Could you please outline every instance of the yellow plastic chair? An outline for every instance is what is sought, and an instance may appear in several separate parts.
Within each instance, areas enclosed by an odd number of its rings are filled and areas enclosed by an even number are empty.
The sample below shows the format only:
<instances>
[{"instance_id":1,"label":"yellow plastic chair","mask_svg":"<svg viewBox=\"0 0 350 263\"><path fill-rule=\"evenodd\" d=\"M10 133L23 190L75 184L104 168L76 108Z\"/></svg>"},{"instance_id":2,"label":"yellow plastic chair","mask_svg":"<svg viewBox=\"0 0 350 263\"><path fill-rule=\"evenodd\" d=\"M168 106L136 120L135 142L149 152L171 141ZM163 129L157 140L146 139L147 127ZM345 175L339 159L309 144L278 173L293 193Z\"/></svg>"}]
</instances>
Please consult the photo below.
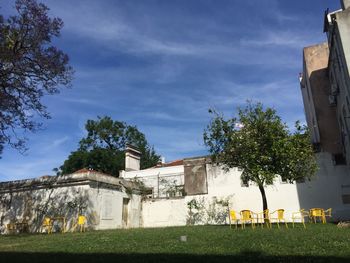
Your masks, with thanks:
<instances>
[{"instance_id":1,"label":"yellow plastic chair","mask_svg":"<svg viewBox=\"0 0 350 263\"><path fill-rule=\"evenodd\" d=\"M327 222L326 219L327 217L331 218L332 216L332 208L330 208L324 211L324 215L323 222L326 223Z\"/></svg>"},{"instance_id":2,"label":"yellow plastic chair","mask_svg":"<svg viewBox=\"0 0 350 263\"><path fill-rule=\"evenodd\" d=\"M324 209L320 208L311 208L310 211L310 216L311 220L315 223L317 223L317 219L319 218L323 224L324 222L325 224L325 213Z\"/></svg>"},{"instance_id":3,"label":"yellow plastic chair","mask_svg":"<svg viewBox=\"0 0 350 263\"><path fill-rule=\"evenodd\" d=\"M47 233L49 234L53 232L52 231L53 226L51 218L47 217L45 217L42 224L42 228L46 228L47 229Z\"/></svg>"},{"instance_id":4,"label":"yellow plastic chair","mask_svg":"<svg viewBox=\"0 0 350 263\"><path fill-rule=\"evenodd\" d=\"M275 220L277 224L278 228L280 228L279 223L283 221L285 224L286 228L288 228L288 225L284 217L284 209L278 209L271 213L270 218L270 224L272 224L273 220Z\"/></svg>"},{"instance_id":5,"label":"yellow plastic chair","mask_svg":"<svg viewBox=\"0 0 350 263\"><path fill-rule=\"evenodd\" d=\"M256 213L257 217L257 223L258 225L260 221L261 227L262 229L264 225L266 222L266 226L269 228L271 228L271 224L270 217L269 209L267 209L259 213Z\"/></svg>"},{"instance_id":6,"label":"yellow plastic chair","mask_svg":"<svg viewBox=\"0 0 350 263\"><path fill-rule=\"evenodd\" d=\"M292 222L293 228L294 228L295 221L299 221L300 219L300 221L303 225L304 228L306 228L305 221L305 219L303 218L307 217L307 218L309 217L309 213L303 209L300 210L292 213L292 220L293 224Z\"/></svg>"},{"instance_id":7,"label":"yellow plastic chair","mask_svg":"<svg viewBox=\"0 0 350 263\"><path fill-rule=\"evenodd\" d=\"M240 211L240 214L241 218L240 218L242 230L243 229L245 228L245 224L248 222L250 222L253 229L255 228L253 213L251 210L244 210Z\"/></svg>"},{"instance_id":8,"label":"yellow plastic chair","mask_svg":"<svg viewBox=\"0 0 350 263\"><path fill-rule=\"evenodd\" d=\"M78 223L77 223L80 229L80 232L84 232L85 230L86 217L82 215L78 216Z\"/></svg>"},{"instance_id":9,"label":"yellow plastic chair","mask_svg":"<svg viewBox=\"0 0 350 263\"><path fill-rule=\"evenodd\" d=\"M239 220L237 216L235 211L234 210L230 210L229 212L230 220L230 228L232 228L232 223L236 224L235 225L236 230L238 226L238 222Z\"/></svg>"},{"instance_id":10,"label":"yellow plastic chair","mask_svg":"<svg viewBox=\"0 0 350 263\"><path fill-rule=\"evenodd\" d=\"M9 223L6 225L7 231L7 233L12 234L16 233L17 229L16 228L16 224L14 223Z\"/></svg>"}]
</instances>

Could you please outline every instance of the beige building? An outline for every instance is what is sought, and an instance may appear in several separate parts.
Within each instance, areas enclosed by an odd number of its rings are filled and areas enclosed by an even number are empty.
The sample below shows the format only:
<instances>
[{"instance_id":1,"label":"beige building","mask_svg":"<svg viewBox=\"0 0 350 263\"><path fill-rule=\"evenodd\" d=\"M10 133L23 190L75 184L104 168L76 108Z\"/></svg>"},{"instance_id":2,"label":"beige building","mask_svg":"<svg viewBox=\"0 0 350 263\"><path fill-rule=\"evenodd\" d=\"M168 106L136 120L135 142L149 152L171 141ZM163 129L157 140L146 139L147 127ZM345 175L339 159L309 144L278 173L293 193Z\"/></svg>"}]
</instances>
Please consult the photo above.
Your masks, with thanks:
<instances>
[{"instance_id":1,"label":"beige building","mask_svg":"<svg viewBox=\"0 0 350 263\"><path fill-rule=\"evenodd\" d=\"M350 56L350 0L342 0L342 9L332 12L326 11L325 15L324 30L327 34L327 42L307 47L303 51L303 72L300 77L300 83L304 106L307 124L310 130L313 144L319 163L320 170L317 174L324 174L338 182L338 186L323 190L329 195L340 199L344 208L350 207L350 186L349 182L350 172L350 82L349 74Z\"/></svg>"},{"instance_id":2,"label":"beige building","mask_svg":"<svg viewBox=\"0 0 350 263\"><path fill-rule=\"evenodd\" d=\"M349 76L350 68L350 0L342 0L342 9L328 13L328 9L325 15L324 30L327 35L329 51L328 62L328 73L330 85L329 92L329 97L330 105L336 109L336 119L338 123L342 152L346 159L348 166L350 163L350 74Z\"/></svg>"},{"instance_id":3,"label":"beige building","mask_svg":"<svg viewBox=\"0 0 350 263\"><path fill-rule=\"evenodd\" d=\"M312 141L317 152L326 152L331 154L335 165L350 164L350 78L349 74L350 56L350 0L342 0L342 9L333 12L325 11L324 30L327 34L327 42L304 48L303 57L303 73L301 76L300 81L307 123L312 135Z\"/></svg>"}]
</instances>

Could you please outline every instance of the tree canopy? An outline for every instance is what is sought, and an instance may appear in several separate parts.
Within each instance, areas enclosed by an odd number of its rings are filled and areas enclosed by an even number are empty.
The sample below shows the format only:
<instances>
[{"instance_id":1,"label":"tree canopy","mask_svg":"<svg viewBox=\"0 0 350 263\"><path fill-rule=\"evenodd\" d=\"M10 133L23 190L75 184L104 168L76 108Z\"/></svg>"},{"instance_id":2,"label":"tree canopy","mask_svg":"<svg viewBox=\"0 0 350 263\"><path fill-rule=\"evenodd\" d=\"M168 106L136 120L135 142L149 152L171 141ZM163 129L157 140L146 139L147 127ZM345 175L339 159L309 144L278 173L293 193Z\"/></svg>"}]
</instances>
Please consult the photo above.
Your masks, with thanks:
<instances>
[{"instance_id":1,"label":"tree canopy","mask_svg":"<svg viewBox=\"0 0 350 263\"><path fill-rule=\"evenodd\" d=\"M264 186L273 184L276 177L280 176L283 180L291 183L295 181L313 176L317 170L317 166L308 130L297 121L293 132L289 131L287 125L283 122L274 109L270 108L265 109L261 103L254 104L250 102L244 107L238 108L238 116L226 120L223 116L214 111L210 111L214 116L204 133L204 142L211 154L214 162L223 166L227 170L234 167L238 167L243 169L241 177L244 183L254 182L258 186L262 196L264 211L268 207L265 193Z\"/></svg>"},{"instance_id":2,"label":"tree canopy","mask_svg":"<svg viewBox=\"0 0 350 263\"><path fill-rule=\"evenodd\" d=\"M148 168L156 165L160 161L160 156L156 154L154 148L149 145L144 134L139 131L136 126L127 125L125 122L115 121L106 116L104 117L100 117L96 120L88 120L85 126L87 133L86 137L82 138L79 143L79 148L70 154L68 158L60 168L56 170L63 174L69 174L83 168L89 168L119 177L119 171L125 168L125 155L124 151L127 144L131 144L139 149L141 153L141 160L140 165L141 169Z\"/></svg>"},{"instance_id":3,"label":"tree canopy","mask_svg":"<svg viewBox=\"0 0 350 263\"><path fill-rule=\"evenodd\" d=\"M19 134L20 131L36 131L41 125L37 117L49 118L50 116L45 106L42 104L41 99L45 94L52 94L59 93L59 86L69 86L74 72L68 63L68 56L52 44L52 39L59 36L63 23L60 18L50 18L48 15L48 7L33 0L16 0L15 5L16 15L5 18L0 15L0 155L5 145L9 145L22 151L25 150L25 137Z\"/></svg>"}]
</instances>

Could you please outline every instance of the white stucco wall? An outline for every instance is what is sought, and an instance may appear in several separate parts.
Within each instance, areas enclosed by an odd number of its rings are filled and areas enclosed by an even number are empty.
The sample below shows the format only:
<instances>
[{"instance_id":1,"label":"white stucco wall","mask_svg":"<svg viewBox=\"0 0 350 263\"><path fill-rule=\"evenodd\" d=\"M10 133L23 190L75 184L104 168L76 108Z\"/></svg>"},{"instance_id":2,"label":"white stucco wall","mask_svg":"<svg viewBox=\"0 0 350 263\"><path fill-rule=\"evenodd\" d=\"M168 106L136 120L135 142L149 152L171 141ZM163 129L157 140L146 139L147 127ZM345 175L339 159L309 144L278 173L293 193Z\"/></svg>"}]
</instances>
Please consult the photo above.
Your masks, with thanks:
<instances>
[{"instance_id":1,"label":"white stucco wall","mask_svg":"<svg viewBox=\"0 0 350 263\"><path fill-rule=\"evenodd\" d=\"M190 196L186 196L182 198L154 199L149 199L142 202L142 226L147 227L176 226L185 225L189 218L189 213L188 204L191 200L195 199L204 205L202 221L198 223L212 223L216 221L207 217L211 210L223 215L225 207L220 205L220 201L227 200L229 203L229 208L238 212L242 210L247 209L257 212L262 212L262 200L260 192L257 186L252 183L248 187L242 186L240 177L241 171L236 168L234 168L227 172L219 167L209 164L206 165L207 172L208 194ZM278 209L285 209L285 216L288 221L291 221L292 212L298 211L303 208L307 210L314 207L329 208L333 209L333 217L334 221L350 219L350 204L343 204L342 197L342 192L348 191L350 195L350 175L346 166L334 166L332 160L332 155L325 153L319 153L317 157L319 165L319 170L312 180L301 183L284 183L278 176L275 180L274 185L266 186L265 189L270 213ZM176 172L182 174L182 166L171 167L152 169L134 172L131 175L127 173L130 178L137 177L142 178L146 185L154 183L153 179L147 179L148 175L151 178L156 170L161 176L166 176L167 172L172 173ZM217 222L225 222L221 220Z\"/></svg>"},{"instance_id":2,"label":"white stucco wall","mask_svg":"<svg viewBox=\"0 0 350 263\"><path fill-rule=\"evenodd\" d=\"M112 189L91 188L89 192L92 197L92 211L94 211L95 216L96 220L94 228L100 230L104 229L127 228L131 228L140 227L141 209L141 197L139 193L128 194L123 191L112 190ZM129 201L127 208L128 211L127 224L125 225L122 219L123 209L123 199L128 199Z\"/></svg>"},{"instance_id":3,"label":"white stucco wall","mask_svg":"<svg viewBox=\"0 0 350 263\"><path fill-rule=\"evenodd\" d=\"M77 218L79 214L85 215L87 219L87 227L94 229L110 229L130 227L139 227L141 215L141 195L135 188L132 194L127 194L123 183L120 179L96 173L89 172L84 174L75 174L63 177L55 177L31 179L1 184L0 191L0 228L4 233L6 224L13 222L18 222L27 221L30 227L30 231L35 232L40 231L44 216L53 217L64 216L66 219L66 229L69 230L77 222ZM125 225L123 223L122 216L123 212L123 197L129 200L127 207L128 215ZM79 210L77 204L84 209Z\"/></svg>"},{"instance_id":4,"label":"white stucco wall","mask_svg":"<svg viewBox=\"0 0 350 263\"><path fill-rule=\"evenodd\" d=\"M176 226L182 226L186 225L187 210L186 199L184 198L178 198L174 199L167 199L149 200L145 200L142 204L142 214L143 222L142 227L153 227Z\"/></svg>"},{"instance_id":5,"label":"white stucco wall","mask_svg":"<svg viewBox=\"0 0 350 263\"><path fill-rule=\"evenodd\" d=\"M4 232L6 224L13 222L18 222L27 221L31 231L35 232L40 231L42 221L45 216L55 217L64 216L66 219L66 228L68 229L76 223L79 212L77 207L72 206L73 203L79 203L83 206L87 206L83 213L89 216L92 212L93 206L92 198L89 194L90 185L80 185L76 186L72 186L55 188L50 189L48 188L23 191L18 191L10 193L1 194L1 200L0 215L2 227ZM88 222L92 219L88 216Z\"/></svg>"}]
</instances>

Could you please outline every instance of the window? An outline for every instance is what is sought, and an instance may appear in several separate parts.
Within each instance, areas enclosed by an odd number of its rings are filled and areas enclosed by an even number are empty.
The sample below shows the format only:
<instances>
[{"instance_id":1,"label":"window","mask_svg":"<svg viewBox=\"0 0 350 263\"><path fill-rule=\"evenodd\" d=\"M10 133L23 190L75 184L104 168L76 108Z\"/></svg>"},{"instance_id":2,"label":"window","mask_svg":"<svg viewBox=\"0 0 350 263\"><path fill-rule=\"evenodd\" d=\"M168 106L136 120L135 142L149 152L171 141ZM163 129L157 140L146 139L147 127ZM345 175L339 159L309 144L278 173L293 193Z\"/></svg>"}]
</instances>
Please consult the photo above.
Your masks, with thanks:
<instances>
[{"instance_id":1,"label":"window","mask_svg":"<svg viewBox=\"0 0 350 263\"><path fill-rule=\"evenodd\" d=\"M168 189L166 192L166 197L170 198L175 197L179 197L184 196L184 185L178 185L171 189Z\"/></svg>"},{"instance_id":2,"label":"window","mask_svg":"<svg viewBox=\"0 0 350 263\"><path fill-rule=\"evenodd\" d=\"M345 106L343 104L342 111L344 121L345 129L346 134L344 135L349 136L349 132L348 121L347 123L348 118Z\"/></svg>"},{"instance_id":3,"label":"window","mask_svg":"<svg viewBox=\"0 0 350 263\"><path fill-rule=\"evenodd\" d=\"M104 195L102 199L102 208L101 219L106 220L112 220L113 218L113 211L114 213L113 204L113 197L108 195Z\"/></svg>"},{"instance_id":4,"label":"window","mask_svg":"<svg viewBox=\"0 0 350 263\"><path fill-rule=\"evenodd\" d=\"M341 188L342 192L342 198L343 204L350 204L350 185L343 185L341 186L342 190Z\"/></svg>"},{"instance_id":5,"label":"window","mask_svg":"<svg viewBox=\"0 0 350 263\"><path fill-rule=\"evenodd\" d=\"M345 140L344 125L341 117L339 117L339 122L341 134L341 140L343 149L345 149Z\"/></svg>"},{"instance_id":6,"label":"window","mask_svg":"<svg viewBox=\"0 0 350 263\"><path fill-rule=\"evenodd\" d=\"M333 157L333 164L336 165L346 165L346 160L343 154L333 154L332 159Z\"/></svg>"},{"instance_id":7,"label":"window","mask_svg":"<svg viewBox=\"0 0 350 263\"><path fill-rule=\"evenodd\" d=\"M348 96L346 96L346 102L348 111L350 114L350 104Z\"/></svg>"}]
</instances>

